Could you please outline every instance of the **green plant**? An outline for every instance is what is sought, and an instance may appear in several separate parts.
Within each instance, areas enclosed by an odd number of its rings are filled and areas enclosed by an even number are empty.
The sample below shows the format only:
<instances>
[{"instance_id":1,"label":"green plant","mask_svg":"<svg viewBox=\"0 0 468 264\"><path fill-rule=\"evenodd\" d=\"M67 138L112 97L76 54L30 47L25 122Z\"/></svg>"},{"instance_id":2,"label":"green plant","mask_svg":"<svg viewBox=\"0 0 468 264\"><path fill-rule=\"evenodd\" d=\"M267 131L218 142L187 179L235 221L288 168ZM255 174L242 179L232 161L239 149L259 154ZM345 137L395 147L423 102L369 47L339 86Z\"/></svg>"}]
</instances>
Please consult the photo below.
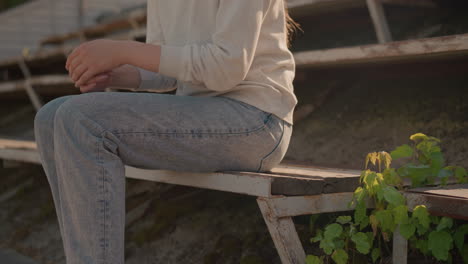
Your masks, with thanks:
<instances>
[{"instance_id":1,"label":"green plant","mask_svg":"<svg viewBox=\"0 0 468 264\"><path fill-rule=\"evenodd\" d=\"M458 166L445 166L445 161L439 145L440 140L418 132L410 137L412 144L399 146L389 154L385 151L369 153L365 161L365 169L360 176L360 186L354 191L353 198L349 205L355 207L353 217L344 215L339 217L332 223L326 225L324 229L316 229L315 235L310 241L318 244L325 254L321 256L307 255L306 264L320 264L332 261L337 264L354 263L354 259L359 255L369 259L374 263L383 256L391 253L388 244L396 228L399 227L400 234L408 240L411 248L418 250L426 256L433 256L438 260L451 262L453 250L457 250L466 264L468 263L468 244L464 237L468 234L468 223L457 226L451 218L431 216L424 205L418 205L413 208L412 213L409 212L405 198L400 191L409 186L416 187L437 183L445 185L450 177L454 177L458 183L468 183L468 177L465 169ZM408 162L398 168L391 168L392 160L401 159ZM374 208L368 214L367 203L372 203ZM368 169L371 163L377 170Z\"/></svg>"}]
</instances>

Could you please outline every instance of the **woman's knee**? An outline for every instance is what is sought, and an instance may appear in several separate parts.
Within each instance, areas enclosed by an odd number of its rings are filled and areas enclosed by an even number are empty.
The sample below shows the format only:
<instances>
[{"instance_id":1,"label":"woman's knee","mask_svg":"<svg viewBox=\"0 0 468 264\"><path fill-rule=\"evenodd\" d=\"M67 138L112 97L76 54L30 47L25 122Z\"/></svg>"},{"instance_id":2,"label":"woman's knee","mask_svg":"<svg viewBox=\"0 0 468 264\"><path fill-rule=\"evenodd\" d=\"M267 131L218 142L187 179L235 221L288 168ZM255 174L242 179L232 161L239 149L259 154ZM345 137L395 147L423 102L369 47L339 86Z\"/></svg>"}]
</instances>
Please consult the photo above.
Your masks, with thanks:
<instances>
[{"instance_id":1,"label":"woman's knee","mask_svg":"<svg viewBox=\"0 0 468 264\"><path fill-rule=\"evenodd\" d=\"M79 134L83 132L90 132L99 134L103 132L103 131L100 125L96 120L100 113L101 108L106 102L101 100L100 93L85 93L73 97L59 105L54 116L53 121L55 126L54 131L58 133L68 133L73 130L74 134ZM86 131L80 131L84 129Z\"/></svg>"},{"instance_id":2,"label":"woman's knee","mask_svg":"<svg viewBox=\"0 0 468 264\"><path fill-rule=\"evenodd\" d=\"M69 96L64 96L56 98L43 105L36 114L34 120L34 127L36 128L40 128L53 129L53 124L55 116L56 113L58 108L67 100L74 95L67 95Z\"/></svg>"}]
</instances>

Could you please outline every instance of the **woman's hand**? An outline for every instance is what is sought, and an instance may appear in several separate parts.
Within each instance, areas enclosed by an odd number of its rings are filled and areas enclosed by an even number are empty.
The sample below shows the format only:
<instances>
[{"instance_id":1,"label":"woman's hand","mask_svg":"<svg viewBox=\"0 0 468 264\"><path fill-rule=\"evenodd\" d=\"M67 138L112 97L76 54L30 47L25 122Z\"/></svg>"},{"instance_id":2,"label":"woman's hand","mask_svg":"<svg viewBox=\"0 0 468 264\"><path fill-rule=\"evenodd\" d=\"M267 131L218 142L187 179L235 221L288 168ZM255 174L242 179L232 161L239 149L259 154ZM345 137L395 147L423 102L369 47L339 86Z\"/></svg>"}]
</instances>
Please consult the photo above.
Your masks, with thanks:
<instances>
[{"instance_id":1,"label":"woman's hand","mask_svg":"<svg viewBox=\"0 0 468 264\"><path fill-rule=\"evenodd\" d=\"M111 85L111 74L110 72L106 72L97 75L90 79L87 83L83 85L79 88L82 93L104 91L107 87Z\"/></svg>"},{"instance_id":2,"label":"woman's hand","mask_svg":"<svg viewBox=\"0 0 468 264\"><path fill-rule=\"evenodd\" d=\"M84 87L80 89L86 90L90 89L91 79L102 73L110 71L115 68L118 67L124 63L124 46L121 41L105 39L97 39L82 44L75 48L70 54L67 59L65 68L68 70L71 78L75 83L75 87Z\"/></svg>"}]
</instances>

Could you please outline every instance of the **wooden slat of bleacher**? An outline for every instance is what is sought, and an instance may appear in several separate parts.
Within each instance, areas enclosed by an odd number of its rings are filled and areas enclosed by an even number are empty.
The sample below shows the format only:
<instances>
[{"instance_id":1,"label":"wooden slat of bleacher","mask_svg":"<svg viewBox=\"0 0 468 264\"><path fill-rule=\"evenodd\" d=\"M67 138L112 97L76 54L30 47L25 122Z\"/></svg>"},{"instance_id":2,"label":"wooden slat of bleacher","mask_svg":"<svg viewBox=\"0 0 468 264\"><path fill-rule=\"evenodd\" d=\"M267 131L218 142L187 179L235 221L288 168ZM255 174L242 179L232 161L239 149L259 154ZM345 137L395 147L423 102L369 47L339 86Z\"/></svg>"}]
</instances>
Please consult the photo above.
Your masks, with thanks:
<instances>
[{"instance_id":1,"label":"wooden slat of bleacher","mask_svg":"<svg viewBox=\"0 0 468 264\"><path fill-rule=\"evenodd\" d=\"M407 200L409 210L412 209L417 205L424 204L432 215L447 216L454 218L468 220L468 184L456 184L442 187L428 187L409 190L404 193Z\"/></svg>"},{"instance_id":2,"label":"wooden slat of bleacher","mask_svg":"<svg viewBox=\"0 0 468 264\"><path fill-rule=\"evenodd\" d=\"M126 173L127 177L177 184L187 185L204 188L241 193L258 196L267 197L273 195L285 195L289 196L310 195L326 193L343 192L353 191L359 183L360 171L345 170L281 163L278 167L273 169L271 173L262 173L230 171L215 173L205 173L181 172L158 170L151 170L126 166ZM0 139L0 158L39 163L39 159L37 155L37 147L34 141L29 141L9 139Z\"/></svg>"},{"instance_id":3,"label":"wooden slat of bleacher","mask_svg":"<svg viewBox=\"0 0 468 264\"><path fill-rule=\"evenodd\" d=\"M383 44L378 44L359 46L338 48L323 50L309 51L299 52L294 54L297 67L302 68L324 67L346 65L354 65L368 63L381 63L413 61L425 59L434 59L443 57L458 56L468 56L468 34L455 35L422 39L399 41Z\"/></svg>"},{"instance_id":4,"label":"wooden slat of bleacher","mask_svg":"<svg viewBox=\"0 0 468 264\"><path fill-rule=\"evenodd\" d=\"M58 74L53 75L48 75L34 76L30 79L30 83L34 86L37 92L37 86L55 86L59 85L66 86L64 85L72 86L73 82L69 76L65 74L62 75ZM0 82L0 93L13 92L24 91L25 87L25 80L19 80L17 81Z\"/></svg>"}]
</instances>

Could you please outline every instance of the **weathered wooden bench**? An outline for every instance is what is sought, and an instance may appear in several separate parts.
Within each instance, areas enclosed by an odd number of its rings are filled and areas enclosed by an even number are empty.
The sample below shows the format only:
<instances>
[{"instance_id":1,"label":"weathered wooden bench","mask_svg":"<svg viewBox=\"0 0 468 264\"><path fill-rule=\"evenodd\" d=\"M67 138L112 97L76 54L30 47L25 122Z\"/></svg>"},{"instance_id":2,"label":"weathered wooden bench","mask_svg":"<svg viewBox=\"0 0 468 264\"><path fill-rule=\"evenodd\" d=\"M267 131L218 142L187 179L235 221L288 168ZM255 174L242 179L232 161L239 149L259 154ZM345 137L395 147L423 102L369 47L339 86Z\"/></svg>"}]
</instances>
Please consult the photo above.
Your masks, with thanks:
<instances>
[{"instance_id":1,"label":"weathered wooden bench","mask_svg":"<svg viewBox=\"0 0 468 264\"><path fill-rule=\"evenodd\" d=\"M130 178L209 189L243 194L257 197L257 202L282 262L286 264L304 264L306 255L295 228L292 217L302 215L306 215L353 210L347 205L352 198L353 192L359 185L360 171L308 166L290 162L283 162L269 173L262 173L229 171L208 173L183 172L162 170L149 170L125 165L126 176ZM430 189L417 189L405 193L411 209L417 204L425 204L430 212L434 214L442 214L464 219L468 219L468 185L457 186L456 195L465 197L452 198L458 202L449 206L445 206L445 202L451 191L447 191L441 195L437 195L434 190L429 194ZM5 140L0 140L0 159L40 163L35 143L31 141ZM393 263L406 264L407 243L399 234L395 232L394 239ZM456 187L447 187L452 189L452 197Z\"/></svg>"}]
</instances>

